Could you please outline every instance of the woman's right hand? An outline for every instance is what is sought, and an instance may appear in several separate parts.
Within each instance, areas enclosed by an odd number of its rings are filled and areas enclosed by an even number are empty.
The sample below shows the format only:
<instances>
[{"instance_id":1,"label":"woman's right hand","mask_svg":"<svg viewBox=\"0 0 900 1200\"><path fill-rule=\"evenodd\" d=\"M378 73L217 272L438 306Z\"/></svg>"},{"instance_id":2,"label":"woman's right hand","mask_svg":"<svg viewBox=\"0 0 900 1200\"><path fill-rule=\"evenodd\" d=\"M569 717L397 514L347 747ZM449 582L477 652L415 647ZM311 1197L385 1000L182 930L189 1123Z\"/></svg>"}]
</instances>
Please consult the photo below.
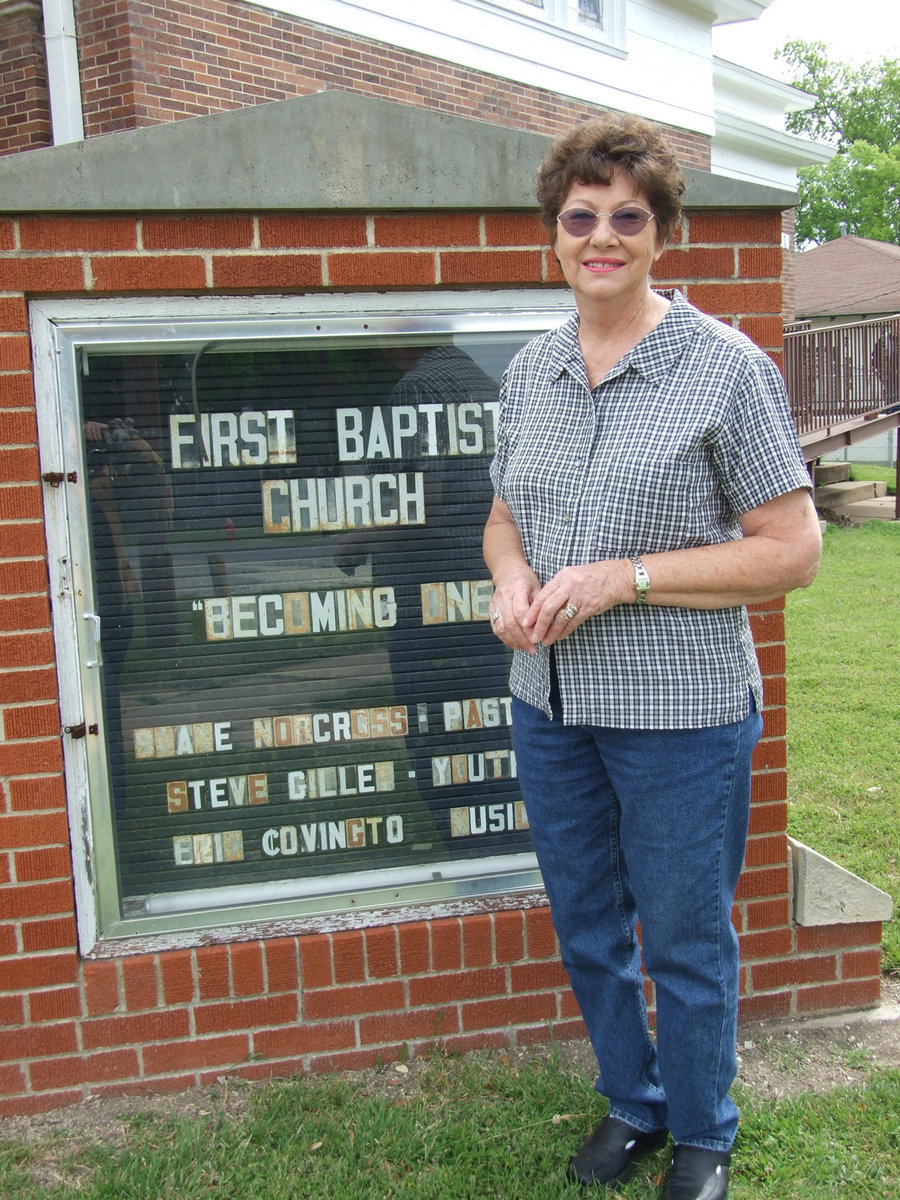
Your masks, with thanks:
<instances>
[{"instance_id":1,"label":"woman's right hand","mask_svg":"<svg viewBox=\"0 0 900 1200\"><path fill-rule=\"evenodd\" d=\"M509 573L496 582L489 610L492 631L507 646L534 654L538 648L523 626L522 622L541 586L538 578L531 569L526 566L516 571Z\"/></svg>"}]
</instances>

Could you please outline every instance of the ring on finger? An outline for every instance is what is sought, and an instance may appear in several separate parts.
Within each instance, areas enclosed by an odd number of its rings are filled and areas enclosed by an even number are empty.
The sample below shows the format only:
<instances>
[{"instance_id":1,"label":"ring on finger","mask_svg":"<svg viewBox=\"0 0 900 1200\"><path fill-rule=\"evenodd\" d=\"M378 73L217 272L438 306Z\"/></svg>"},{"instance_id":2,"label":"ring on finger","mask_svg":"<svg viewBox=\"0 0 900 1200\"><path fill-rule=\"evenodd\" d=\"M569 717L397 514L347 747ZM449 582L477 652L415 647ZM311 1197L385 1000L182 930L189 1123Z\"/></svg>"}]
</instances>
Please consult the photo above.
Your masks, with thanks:
<instances>
[{"instance_id":1,"label":"ring on finger","mask_svg":"<svg viewBox=\"0 0 900 1200\"><path fill-rule=\"evenodd\" d=\"M500 611L495 611L490 613L490 619L492 623L493 623L500 619L501 615Z\"/></svg>"},{"instance_id":2,"label":"ring on finger","mask_svg":"<svg viewBox=\"0 0 900 1200\"><path fill-rule=\"evenodd\" d=\"M561 613L565 620L569 620L578 614L578 608L570 603L568 603L561 609Z\"/></svg>"}]
</instances>

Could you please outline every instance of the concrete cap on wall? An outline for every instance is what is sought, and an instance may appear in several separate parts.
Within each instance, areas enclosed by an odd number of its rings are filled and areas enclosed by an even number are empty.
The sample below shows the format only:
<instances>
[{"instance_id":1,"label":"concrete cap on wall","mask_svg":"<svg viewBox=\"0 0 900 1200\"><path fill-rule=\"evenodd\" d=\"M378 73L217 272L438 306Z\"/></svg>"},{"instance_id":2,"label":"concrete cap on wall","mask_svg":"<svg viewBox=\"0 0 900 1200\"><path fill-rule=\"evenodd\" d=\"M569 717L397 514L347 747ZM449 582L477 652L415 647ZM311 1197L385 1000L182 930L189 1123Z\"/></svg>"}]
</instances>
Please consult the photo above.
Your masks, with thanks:
<instances>
[{"instance_id":1,"label":"concrete cap on wall","mask_svg":"<svg viewBox=\"0 0 900 1200\"><path fill-rule=\"evenodd\" d=\"M0 158L0 211L9 213L304 210L308 211L442 209L500 210L534 208L533 177L551 140L546 136L340 91L327 92L90 138L82 142L32 150ZM686 205L692 208L746 208L782 210L796 205L795 193L686 169Z\"/></svg>"}]
</instances>

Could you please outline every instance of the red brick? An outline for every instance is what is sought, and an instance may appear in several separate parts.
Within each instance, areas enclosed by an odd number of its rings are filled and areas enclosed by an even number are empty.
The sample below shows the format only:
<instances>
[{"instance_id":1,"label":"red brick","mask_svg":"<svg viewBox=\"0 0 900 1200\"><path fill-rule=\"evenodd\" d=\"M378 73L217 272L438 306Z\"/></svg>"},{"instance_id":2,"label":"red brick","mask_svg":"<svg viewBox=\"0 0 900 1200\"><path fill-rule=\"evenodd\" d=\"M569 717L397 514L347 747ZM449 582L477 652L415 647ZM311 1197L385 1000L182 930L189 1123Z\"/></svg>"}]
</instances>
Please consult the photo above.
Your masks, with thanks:
<instances>
[{"instance_id":1,"label":"red brick","mask_svg":"<svg viewBox=\"0 0 900 1200\"><path fill-rule=\"evenodd\" d=\"M27 1082L23 1069L17 1065L0 1066L0 1096L11 1097L20 1094L25 1091ZM0 1100L0 1115L5 1113L2 1100Z\"/></svg>"},{"instance_id":2,"label":"red brick","mask_svg":"<svg viewBox=\"0 0 900 1200\"><path fill-rule=\"evenodd\" d=\"M194 997L193 953L189 950L177 950L160 953L159 964L162 987L162 1000L165 1005L170 1006L189 1003Z\"/></svg>"},{"instance_id":3,"label":"red brick","mask_svg":"<svg viewBox=\"0 0 900 1200\"><path fill-rule=\"evenodd\" d=\"M8 740L28 739L59 735L61 724L58 707L55 703L49 705L31 706L26 708L8 709L4 715L5 734Z\"/></svg>"},{"instance_id":4,"label":"red brick","mask_svg":"<svg viewBox=\"0 0 900 1200\"><path fill-rule=\"evenodd\" d=\"M736 274L736 260L734 251L731 247L711 248L694 248L681 250L669 248L660 260L653 266L653 276L654 282L694 279L729 279Z\"/></svg>"},{"instance_id":5,"label":"red brick","mask_svg":"<svg viewBox=\"0 0 900 1200\"><path fill-rule=\"evenodd\" d=\"M558 953L556 938L549 907L538 907L526 910L525 914L527 941L527 951L530 958L539 959L554 956Z\"/></svg>"},{"instance_id":6,"label":"red brick","mask_svg":"<svg viewBox=\"0 0 900 1200\"><path fill-rule=\"evenodd\" d=\"M410 1041L421 1038L436 1039L460 1032L459 1017L456 1008L449 1006L438 1006L430 1009L407 1011L364 1018L359 1021L359 1034L361 1045L376 1045Z\"/></svg>"},{"instance_id":7,"label":"red brick","mask_svg":"<svg viewBox=\"0 0 900 1200\"><path fill-rule=\"evenodd\" d=\"M11 779L8 784L10 804L13 811L18 812L45 810L65 811L66 805L64 783L61 776L51 778L27 779Z\"/></svg>"},{"instance_id":8,"label":"red brick","mask_svg":"<svg viewBox=\"0 0 900 1200\"><path fill-rule=\"evenodd\" d=\"M780 350L783 345L783 319L779 316L767 316L763 317L747 316L741 319L739 328L758 345L764 348L772 348Z\"/></svg>"},{"instance_id":9,"label":"red brick","mask_svg":"<svg viewBox=\"0 0 900 1200\"><path fill-rule=\"evenodd\" d=\"M787 894L789 883L787 865L779 868L757 869L745 870L741 876L736 893L738 899L772 897Z\"/></svg>"},{"instance_id":10,"label":"red brick","mask_svg":"<svg viewBox=\"0 0 900 1200\"><path fill-rule=\"evenodd\" d=\"M365 930L364 935L367 976L375 979L392 977L399 973L396 930L394 926L383 926Z\"/></svg>"},{"instance_id":11,"label":"red brick","mask_svg":"<svg viewBox=\"0 0 900 1200\"><path fill-rule=\"evenodd\" d=\"M281 1025L298 1020L298 999L296 995L280 994L280 995L199 1006L194 1010L196 1031L200 1035ZM344 1015L325 1011L322 1016ZM348 994L359 989L342 989Z\"/></svg>"},{"instance_id":12,"label":"red brick","mask_svg":"<svg viewBox=\"0 0 900 1200\"><path fill-rule=\"evenodd\" d=\"M450 1037L442 1041L442 1048L445 1053L455 1055L464 1055L480 1049L502 1049L510 1046L510 1037L504 1032L474 1032Z\"/></svg>"},{"instance_id":13,"label":"red brick","mask_svg":"<svg viewBox=\"0 0 900 1200\"><path fill-rule=\"evenodd\" d=\"M587 1039L587 1032L583 1021L579 1016L568 1020L557 1020L553 1022L552 1031L548 1031L546 1023L530 1029L519 1029L513 1031L515 1046L528 1046L550 1042L556 1043Z\"/></svg>"},{"instance_id":14,"label":"red brick","mask_svg":"<svg viewBox=\"0 0 900 1200\"><path fill-rule=\"evenodd\" d=\"M187 1038L190 1034L189 1016L185 1009L165 1009L128 1016L102 1016L82 1023L82 1038L85 1047L91 1049L177 1040Z\"/></svg>"},{"instance_id":15,"label":"red brick","mask_svg":"<svg viewBox=\"0 0 900 1200\"><path fill-rule=\"evenodd\" d=\"M200 1001L225 998L231 995L229 967L229 947L225 945L200 947L196 952L196 963L198 986L198 997Z\"/></svg>"},{"instance_id":16,"label":"red brick","mask_svg":"<svg viewBox=\"0 0 900 1200\"><path fill-rule=\"evenodd\" d=\"M790 922L790 906L787 896L760 901L752 901L746 905L747 925L747 930L758 930L788 926Z\"/></svg>"},{"instance_id":17,"label":"red brick","mask_svg":"<svg viewBox=\"0 0 900 1200\"><path fill-rule=\"evenodd\" d=\"M375 243L379 246L400 247L478 246L480 240L479 217L473 214L436 214L381 215L374 218Z\"/></svg>"},{"instance_id":18,"label":"red brick","mask_svg":"<svg viewBox=\"0 0 900 1200\"><path fill-rule=\"evenodd\" d=\"M62 769L62 757L60 741L58 737L51 740L18 742L13 744L0 744L0 777L18 775L50 774ZM3 827L3 833L9 827L9 823L20 819L15 817L6 817ZM28 845L36 844L37 840L33 835L29 838ZM0 653L3 648L2 642L6 639L0 639Z\"/></svg>"},{"instance_id":19,"label":"red brick","mask_svg":"<svg viewBox=\"0 0 900 1200\"><path fill-rule=\"evenodd\" d=\"M246 1060L250 1052L250 1040L248 1034L235 1034L223 1037L201 1038L158 1045L145 1046L142 1053L145 1075L166 1074L211 1067L238 1064Z\"/></svg>"},{"instance_id":20,"label":"red brick","mask_svg":"<svg viewBox=\"0 0 900 1200\"><path fill-rule=\"evenodd\" d=\"M51 1021L61 1021L82 1016L82 1001L80 989L75 986L32 992L29 998L29 1015L31 1023Z\"/></svg>"},{"instance_id":21,"label":"red brick","mask_svg":"<svg viewBox=\"0 0 900 1200\"><path fill-rule=\"evenodd\" d=\"M341 288L358 288L388 286L427 287L436 283L436 254L431 251L410 252L392 251L356 253L329 253L327 269L330 286Z\"/></svg>"},{"instance_id":22,"label":"red brick","mask_svg":"<svg viewBox=\"0 0 900 1200\"><path fill-rule=\"evenodd\" d=\"M168 256L111 256L107 258L92 257L90 262L93 279L93 291L116 293L131 292L135 293L206 290L206 269L204 260L201 256L172 254Z\"/></svg>"},{"instance_id":23,"label":"red brick","mask_svg":"<svg viewBox=\"0 0 900 1200\"><path fill-rule=\"evenodd\" d=\"M878 922L861 922L857 923L809 927L801 927L797 929L797 941L798 951L803 952L837 950L848 948L879 946L882 938L882 924Z\"/></svg>"},{"instance_id":24,"label":"red brick","mask_svg":"<svg viewBox=\"0 0 900 1200\"><path fill-rule=\"evenodd\" d=\"M35 448L0 450L0 479L7 483L33 483L39 475L39 460ZM38 546L43 546L44 540L36 536L39 531L26 526L9 526L5 532L5 541L4 554L8 557L32 557L32 550L39 554Z\"/></svg>"},{"instance_id":25,"label":"red brick","mask_svg":"<svg viewBox=\"0 0 900 1200\"><path fill-rule=\"evenodd\" d=\"M743 934L740 938L740 949L741 959L746 961L778 958L791 954L793 949L793 935L790 929L784 928L752 934Z\"/></svg>"},{"instance_id":26,"label":"red brick","mask_svg":"<svg viewBox=\"0 0 900 1200\"><path fill-rule=\"evenodd\" d=\"M396 1047L392 1054L388 1049L382 1048L375 1050L356 1050L314 1057L310 1061L310 1070L314 1073L327 1073L366 1070L386 1062L395 1061L400 1057L400 1048Z\"/></svg>"},{"instance_id":27,"label":"red brick","mask_svg":"<svg viewBox=\"0 0 900 1200\"><path fill-rule=\"evenodd\" d=\"M403 982L391 981L333 988L306 993L303 999L303 1019L308 1021L350 1016L383 1011L394 1011L404 1007L406 1001ZM442 1001L448 997L441 996Z\"/></svg>"},{"instance_id":28,"label":"red brick","mask_svg":"<svg viewBox=\"0 0 900 1200\"><path fill-rule=\"evenodd\" d=\"M85 961L83 972L87 1015L94 1016L111 1012L119 1006L119 980L116 962L107 960Z\"/></svg>"},{"instance_id":29,"label":"red brick","mask_svg":"<svg viewBox=\"0 0 900 1200\"><path fill-rule=\"evenodd\" d=\"M0 301L0 329L11 331L20 331L27 334L29 328L28 311L27 305L23 297L2 297Z\"/></svg>"},{"instance_id":30,"label":"red brick","mask_svg":"<svg viewBox=\"0 0 900 1200\"><path fill-rule=\"evenodd\" d=\"M0 371L24 371L29 369L31 365L30 340L27 336L12 335L14 336L0 336Z\"/></svg>"},{"instance_id":31,"label":"red brick","mask_svg":"<svg viewBox=\"0 0 900 1200\"><path fill-rule=\"evenodd\" d=\"M742 1023L787 1017L790 1013L791 1007L791 993L787 991L769 993L758 996L743 996L739 1001L739 1019Z\"/></svg>"},{"instance_id":32,"label":"red brick","mask_svg":"<svg viewBox=\"0 0 900 1200\"><path fill-rule=\"evenodd\" d=\"M752 796L754 806L765 804L774 808L783 808L786 818L787 775L785 770L774 770L763 773L754 773L752 780Z\"/></svg>"},{"instance_id":33,"label":"red brick","mask_svg":"<svg viewBox=\"0 0 900 1200\"><path fill-rule=\"evenodd\" d=\"M769 278L780 279L783 267L783 253L780 247L742 247L739 251L739 273L742 278Z\"/></svg>"},{"instance_id":34,"label":"red brick","mask_svg":"<svg viewBox=\"0 0 900 1200\"><path fill-rule=\"evenodd\" d=\"M787 826L787 805L783 803L765 803L757 802L751 806L749 831L751 836L768 833L785 833Z\"/></svg>"},{"instance_id":35,"label":"red brick","mask_svg":"<svg viewBox=\"0 0 900 1200\"><path fill-rule=\"evenodd\" d=\"M768 643L783 643L785 639L785 623L783 611L757 612L750 613L750 623L755 642L758 647Z\"/></svg>"},{"instance_id":36,"label":"red brick","mask_svg":"<svg viewBox=\"0 0 900 1200\"><path fill-rule=\"evenodd\" d=\"M552 1019L556 1014L556 997L549 993L507 997L464 1004L462 1011L463 1030L486 1029L494 1029L511 1025L524 1024Z\"/></svg>"},{"instance_id":37,"label":"red brick","mask_svg":"<svg viewBox=\"0 0 900 1200\"><path fill-rule=\"evenodd\" d=\"M550 958L539 962L516 965L510 968L510 988L512 992L519 993L562 988L569 988L569 979L564 967L558 958Z\"/></svg>"},{"instance_id":38,"label":"red brick","mask_svg":"<svg viewBox=\"0 0 900 1200\"><path fill-rule=\"evenodd\" d=\"M763 713L764 726L762 736L766 738L783 738L786 734L786 710L782 708L766 708Z\"/></svg>"},{"instance_id":39,"label":"red brick","mask_svg":"<svg viewBox=\"0 0 900 1200\"><path fill-rule=\"evenodd\" d=\"M131 1012L157 1008L158 1003L157 959L152 954L123 958L122 968L125 1002L126 1008Z\"/></svg>"},{"instance_id":40,"label":"red brick","mask_svg":"<svg viewBox=\"0 0 900 1200\"><path fill-rule=\"evenodd\" d=\"M424 973L431 969L429 926L424 922L403 923L398 926L398 934L400 957L400 970L406 976Z\"/></svg>"},{"instance_id":41,"label":"red brick","mask_svg":"<svg viewBox=\"0 0 900 1200\"><path fill-rule=\"evenodd\" d=\"M465 916L462 921L463 960L465 967L475 967L490 966L493 962L493 923L490 914Z\"/></svg>"},{"instance_id":42,"label":"red brick","mask_svg":"<svg viewBox=\"0 0 900 1200\"><path fill-rule=\"evenodd\" d=\"M507 993L505 969L501 968L482 968L466 971L419 977L408 981L410 1008L426 1005L434 1005L457 1000L470 1000L475 998L496 997Z\"/></svg>"},{"instance_id":43,"label":"red brick","mask_svg":"<svg viewBox=\"0 0 900 1200\"><path fill-rule=\"evenodd\" d=\"M30 258L0 259L0 291L45 294L64 292L82 292L85 288L85 278L82 260L77 257L28 257Z\"/></svg>"},{"instance_id":44,"label":"red brick","mask_svg":"<svg viewBox=\"0 0 900 1200\"><path fill-rule=\"evenodd\" d=\"M22 850L15 853L15 867L16 877L19 882L30 882L53 879L70 878L72 873L71 855L67 847L44 847L34 850Z\"/></svg>"},{"instance_id":45,"label":"red brick","mask_svg":"<svg viewBox=\"0 0 900 1200\"><path fill-rule=\"evenodd\" d=\"M431 923L432 966L435 971L445 971L458 969L462 964L461 926L457 918L450 918Z\"/></svg>"},{"instance_id":46,"label":"red brick","mask_svg":"<svg viewBox=\"0 0 900 1200\"><path fill-rule=\"evenodd\" d=\"M787 860L787 844L784 836L755 836L748 840L745 863L750 868L773 864L784 864Z\"/></svg>"},{"instance_id":47,"label":"red brick","mask_svg":"<svg viewBox=\"0 0 900 1200\"><path fill-rule=\"evenodd\" d=\"M230 947L232 991L235 996L246 996L263 994L264 990L262 947L259 942L236 943Z\"/></svg>"},{"instance_id":48,"label":"red brick","mask_svg":"<svg viewBox=\"0 0 900 1200\"><path fill-rule=\"evenodd\" d=\"M791 957L786 959L754 964L751 973L753 991L771 990L787 986L792 987L808 983L829 981L837 979L837 959L833 956L826 956L807 958Z\"/></svg>"},{"instance_id":49,"label":"red brick","mask_svg":"<svg viewBox=\"0 0 900 1200\"><path fill-rule=\"evenodd\" d=\"M361 216L333 216L317 217L294 215L288 216L260 215L259 220L259 231L260 245L264 248L318 248L365 247L367 243L366 218Z\"/></svg>"},{"instance_id":50,"label":"red brick","mask_svg":"<svg viewBox=\"0 0 900 1200\"><path fill-rule=\"evenodd\" d=\"M27 1096L15 1099L0 1099L0 1115L9 1116L19 1116L32 1115L63 1107L80 1102L84 1098L79 1090L73 1091L56 1091Z\"/></svg>"},{"instance_id":51,"label":"red brick","mask_svg":"<svg viewBox=\"0 0 900 1200\"><path fill-rule=\"evenodd\" d=\"M779 313L782 307L782 291L780 283L694 283L687 288L687 296L689 301L704 312L714 315L724 315L750 313Z\"/></svg>"},{"instance_id":52,"label":"red brick","mask_svg":"<svg viewBox=\"0 0 900 1200\"><path fill-rule=\"evenodd\" d=\"M50 611L47 596L28 596L7 600L0 600L0 631L20 632L32 629L47 629L50 624ZM28 492L27 488L16 488L14 489L0 489L0 494L10 491Z\"/></svg>"},{"instance_id":53,"label":"red brick","mask_svg":"<svg viewBox=\"0 0 900 1200\"><path fill-rule=\"evenodd\" d=\"M216 255L213 259L213 287L217 289L275 289L294 290L323 286L322 257L317 254L295 254L288 256L277 254L246 254L242 255Z\"/></svg>"},{"instance_id":54,"label":"red brick","mask_svg":"<svg viewBox=\"0 0 900 1200\"><path fill-rule=\"evenodd\" d=\"M76 1026L72 1021L56 1024L35 1025L8 1031L0 1031L0 1061L21 1061L35 1058L77 1053Z\"/></svg>"},{"instance_id":55,"label":"red brick","mask_svg":"<svg viewBox=\"0 0 900 1200\"><path fill-rule=\"evenodd\" d=\"M782 226L780 213L769 214L749 212L738 213L713 211L704 213L691 212L689 216L690 238L691 243L767 243L771 245L780 245Z\"/></svg>"},{"instance_id":56,"label":"red brick","mask_svg":"<svg viewBox=\"0 0 900 1200\"><path fill-rule=\"evenodd\" d=\"M21 249L31 251L57 251L74 250L97 251L134 250L137 245L136 223L134 217L21 217L20 222Z\"/></svg>"},{"instance_id":57,"label":"red brick","mask_svg":"<svg viewBox=\"0 0 900 1200\"><path fill-rule=\"evenodd\" d=\"M67 880L58 882L46 882L30 885L10 885L0 888L0 918L14 919L72 913L74 903L71 883Z\"/></svg>"},{"instance_id":58,"label":"red brick","mask_svg":"<svg viewBox=\"0 0 900 1200\"><path fill-rule=\"evenodd\" d=\"M82 1054L72 1057L57 1057L51 1062L36 1062L30 1064L29 1071L32 1087L37 1091L113 1079L136 1075L139 1069L137 1053L130 1048L95 1054Z\"/></svg>"},{"instance_id":59,"label":"red brick","mask_svg":"<svg viewBox=\"0 0 900 1200\"><path fill-rule=\"evenodd\" d=\"M19 1026L25 1022L24 999L22 995L0 995L0 1027Z\"/></svg>"},{"instance_id":60,"label":"red brick","mask_svg":"<svg viewBox=\"0 0 900 1200\"><path fill-rule=\"evenodd\" d=\"M34 381L29 374L17 374L17 376L0 376L0 408L30 408L35 401L35 390Z\"/></svg>"},{"instance_id":61,"label":"red brick","mask_svg":"<svg viewBox=\"0 0 900 1200\"><path fill-rule=\"evenodd\" d=\"M881 981L879 977L874 979L832 984L800 989L797 993L796 1000L797 1012L801 1014L830 1011L841 1009L857 1009L875 1006L879 1002Z\"/></svg>"},{"instance_id":62,"label":"red brick","mask_svg":"<svg viewBox=\"0 0 900 1200\"><path fill-rule=\"evenodd\" d=\"M497 962L502 963L516 962L524 957L524 928L523 915L521 911L495 912L493 920Z\"/></svg>"},{"instance_id":63,"label":"red brick","mask_svg":"<svg viewBox=\"0 0 900 1200\"><path fill-rule=\"evenodd\" d=\"M0 593L7 595L22 595L47 591L48 583L46 564L42 561L17 561L0 563ZM3 490L8 491L22 491L28 494L35 489L28 486L17 485Z\"/></svg>"},{"instance_id":64,"label":"red brick","mask_svg":"<svg viewBox=\"0 0 900 1200\"><path fill-rule=\"evenodd\" d=\"M299 955L297 942L290 937L267 942L265 946L265 953L267 977L267 993L272 994L278 992L297 992L299 985ZM329 964L328 984L332 983Z\"/></svg>"},{"instance_id":65,"label":"red brick","mask_svg":"<svg viewBox=\"0 0 900 1200\"><path fill-rule=\"evenodd\" d=\"M43 498L41 494L41 488L36 485L17 484L11 487L0 487L0 521L41 521L43 517ZM13 629L13 625L5 625L4 629ZM16 590L25 590L20 583Z\"/></svg>"},{"instance_id":66,"label":"red brick","mask_svg":"<svg viewBox=\"0 0 900 1200\"><path fill-rule=\"evenodd\" d=\"M786 745L783 738L764 738L756 745L752 758L752 766L755 771L769 771L786 768Z\"/></svg>"},{"instance_id":67,"label":"red brick","mask_svg":"<svg viewBox=\"0 0 900 1200\"><path fill-rule=\"evenodd\" d=\"M144 217L142 223L142 245L149 250L171 250L215 248L249 248L253 242L253 221L250 217L227 215L200 216Z\"/></svg>"},{"instance_id":68,"label":"red brick","mask_svg":"<svg viewBox=\"0 0 900 1200\"><path fill-rule=\"evenodd\" d=\"M440 256L440 281L445 286L458 285L536 283L541 282L543 255L541 251L531 250L479 250L475 251L441 251Z\"/></svg>"},{"instance_id":69,"label":"red brick","mask_svg":"<svg viewBox=\"0 0 900 1200\"><path fill-rule=\"evenodd\" d=\"M841 958L841 976L847 980L879 976L881 971L881 951L877 949L863 951L845 952Z\"/></svg>"},{"instance_id":70,"label":"red brick","mask_svg":"<svg viewBox=\"0 0 900 1200\"><path fill-rule=\"evenodd\" d=\"M22 944L24 952L39 952L48 950L73 949L77 946L77 932L74 916L52 920L30 921L22 923Z\"/></svg>"},{"instance_id":71,"label":"red brick","mask_svg":"<svg viewBox=\"0 0 900 1200\"><path fill-rule=\"evenodd\" d=\"M349 930L336 933L332 937L332 952L334 968L334 980L336 984L361 982L366 976L362 930Z\"/></svg>"},{"instance_id":72,"label":"red brick","mask_svg":"<svg viewBox=\"0 0 900 1200\"><path fill-rule=\"evenodd\" d=\"M0 647L4 667L13 669L29 667L41 667L54 662L53 640L51 634L43 634L5 635L0 638Z\"/></svg>"},{"instance_id":73,"label":"red brick","mask_svg":"<svg viewBox=\"0 0 900 1200\"><path fill-rule=\"evenodd\" d=\"M353 1021L325 1022L313 1025L295 1024L279 1029L256 1031L253 1035L253 1052L269 1059L290 1059L314 1053L352 1048L356 1045L356 1029Z\"/></svg>"},{"instance_id":74,"label":"red brick","mask_svg":"<svg viewBox=\"0 0 900 1200\"><path fill-rule=\"evenodd\" d=\"M513 213L485 214L484 219L485 240L489 246L546 246L549 235L536 216L512 212Z\"/></svg>"}]
</instances>

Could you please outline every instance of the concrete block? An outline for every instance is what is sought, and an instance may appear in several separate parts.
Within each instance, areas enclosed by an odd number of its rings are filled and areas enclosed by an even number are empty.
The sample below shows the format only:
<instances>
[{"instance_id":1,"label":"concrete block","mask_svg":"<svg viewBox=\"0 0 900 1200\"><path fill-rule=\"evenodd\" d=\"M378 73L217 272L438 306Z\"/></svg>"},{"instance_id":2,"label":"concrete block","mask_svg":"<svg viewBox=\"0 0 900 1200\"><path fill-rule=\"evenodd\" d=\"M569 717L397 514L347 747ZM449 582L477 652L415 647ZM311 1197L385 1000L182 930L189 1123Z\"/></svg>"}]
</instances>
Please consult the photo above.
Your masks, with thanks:
<instances>
[{"instance_id":1,"label":"concrete block","mask_svg":"<svg viewBox=\"0 0 900 1200\"><path fill-rule=\"evenodd\" d=\"M793 883L793 915L796 923L803 927L868 922L888 921L892 918L893 902L890 895L796 840L788 838L791 859Z\"/></svg>"}]
</instances>

